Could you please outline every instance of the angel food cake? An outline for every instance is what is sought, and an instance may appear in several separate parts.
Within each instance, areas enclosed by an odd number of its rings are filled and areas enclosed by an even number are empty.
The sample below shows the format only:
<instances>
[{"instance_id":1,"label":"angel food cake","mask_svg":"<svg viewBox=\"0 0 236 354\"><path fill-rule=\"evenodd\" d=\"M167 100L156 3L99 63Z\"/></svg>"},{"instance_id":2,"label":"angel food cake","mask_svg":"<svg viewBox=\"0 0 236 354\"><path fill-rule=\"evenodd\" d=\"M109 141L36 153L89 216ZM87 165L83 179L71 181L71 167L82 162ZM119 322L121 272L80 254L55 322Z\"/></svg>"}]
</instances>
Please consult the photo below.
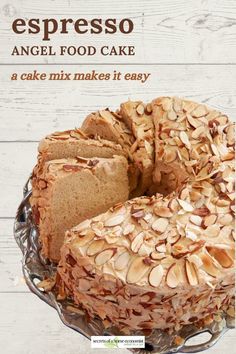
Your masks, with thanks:
<instances>
[{"instance_id":1,"label":"angel food cake","mask_svg":"<svg viewBox=\"0 0 236 354\"><path fill-rule=\"evenodd\" d=\"M235 207L235 149L234 126L224 114L197 103L174 97L160 97L147 104L140 102L125 102L116 114L107 110L88 116L81 129L88 139L106 139L121 147L124 155L110 158L118 166L118 159L124 168L117 172L117 180L111 181L110 177L105 173L100 182L106 181L106 188L113 182L113 188L123 192L121 199L109 206L106 202L102 212L97 205L91 217L88 212L92 206L88 200L86 210L81 206L81 218L73 217L73 229L62 223L60 227L67 231L61 251L58 272L60 279L57 285L92 317L97 316L102 320L105 327L115 326L126 333L133 330L158 328L165 329L177 329L184 325L201 320L221 310L231 309L234 295L235 257L234 211ZM40 201L42 190L35 197L35 205ZM82 187L78 181L73 186L80 191ZM126 178L118 178L121 170ZM54 239L58 250L57 235ZM44 236L40 235L44 244L46 229ZM42 165L53 164L53 160ZM44 225L44 216L40 223ZM63 210L69 208L64 204ZM59 249L63 242L62 236Z\"/></svg>"}]
</instances>

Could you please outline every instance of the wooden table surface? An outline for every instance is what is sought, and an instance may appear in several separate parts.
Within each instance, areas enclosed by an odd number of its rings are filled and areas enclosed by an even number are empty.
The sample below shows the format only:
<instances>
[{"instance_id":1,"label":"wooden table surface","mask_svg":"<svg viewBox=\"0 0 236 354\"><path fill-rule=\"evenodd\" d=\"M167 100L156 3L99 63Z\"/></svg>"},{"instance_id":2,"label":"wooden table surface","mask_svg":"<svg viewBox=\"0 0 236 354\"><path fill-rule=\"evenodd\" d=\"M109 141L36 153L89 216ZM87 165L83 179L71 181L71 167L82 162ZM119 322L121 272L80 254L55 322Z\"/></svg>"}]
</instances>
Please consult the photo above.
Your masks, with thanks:
<instances>
[{"instance_id":1,"label":"wooden table surface","mask_svg":"<svg viewBox=\"0 0 236 354\"><path fill-rule=\"evenodd\" d=\"M236 116L236 0L152 0L148 1L140 0L101 1L63 0L0 0L0 160L1 164L0 183L1 188L0 219L0 342L5 354L50 354L54 352L58 354L91 353L90 342L61 323L56 312L29 292L22 277L21 266L21 255L14 241L12 231L15 213L22 196L22 188L36 161L37 143L45 135L54 131L78 127L88 113L103 107L117 108L120 102L130 99L146 101L161 95L177 95L203 102L228 114L234 121ZM128 37L117 35L111 38L102 35L92 39L88 35L79 40L72 31L66 36L55 35L50 44L59 45L91 44L96 46L105 45L136 45L136 57L82 58L12 57L10 53L13 45L32 45L40 41L40 36L30 36L18 37L11 32L11 24L14 18L66 18L93 18L98 16L104 18L113 17L120 18L131 17L135 24L134 33ZM145 83L125 81L88 81L84 82L76 81L10 81L11 73L22 73L37 70L41 72L56 72L62 70L73 73L95 70L102 72L120 71L124 73L129 72L151 73L150 79ZM208 350L207 354L235 353L236 330L230 330L215 347ZM120 350L119 353L129 354L127 350ZM107 349L105 353L109 354L113 351Z\"/></svg>"}]
</instances>

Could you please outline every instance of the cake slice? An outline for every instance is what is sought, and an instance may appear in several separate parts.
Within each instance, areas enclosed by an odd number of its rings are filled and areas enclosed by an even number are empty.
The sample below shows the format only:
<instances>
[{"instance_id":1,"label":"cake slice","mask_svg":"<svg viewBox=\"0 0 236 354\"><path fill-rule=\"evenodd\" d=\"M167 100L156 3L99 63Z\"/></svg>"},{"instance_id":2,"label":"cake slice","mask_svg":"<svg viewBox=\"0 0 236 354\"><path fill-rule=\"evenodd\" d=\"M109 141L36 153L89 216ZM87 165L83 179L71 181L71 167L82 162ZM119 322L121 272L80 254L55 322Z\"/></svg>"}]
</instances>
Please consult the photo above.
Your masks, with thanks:
<instances>
[{"instance_id":1,"label":"cake slice","mask_svg":"<svg viewBox=\"0 0 236 354\"><path fill-rule=\"evenodd\" d=\"M140 177L137 188L133 193L132 197L144 195L143 194L150 188L153 183L152 177L154 168L154 126L152 118L152 108L150 104L146 105L140 101L128 101L121 104L120 110L120 114L122 118L125 123L133 133L136 140L131 151L132 156L137 166L140 171Z\"/></svg>"},{"instance_id":2,"label":"cake slice","mask_svg":"<svg viewBox=\"0 0 236 354\"><path fill-rule=\"evenodd\" d=\"M76 159L63 159L48 161L43 165L40 175L35 176L34 187L32 191L31 203L33 214L39 229L40 241L42 245L42 253L44 257L56 262L60 260L60 249L63 243L65 231L69 229L85 219L90 218L105 211L116 203L123 202L128 199L129 189L127 172L128 166L126 158L122 156L115 156L111 158L92 158L88 159L79 157Z\"/></svg>"},{"instance_id":3,"label":"cake slice","mask_svg":"<svg viewBox=\"0 0 236 354\"><path fill-rule=\"evenodd\" d=\"M67 158L74 158L78 156L85 157L85 158L96 157L110 158L114 155L123 155L125 154L121 146L111 141L100 139L89 139L80 129L72 130L57 132L47 136L40 141L38 149L39 154L38 157L38 169L47 161L56 159Z\"/></svg>"},{"instance_id":4,"label":"cake slice","mask_svg":"<svg viewBox=\"0 0 236 354\"><path fill-rule=\"evenodd\" d=\"M95 138L99 137L103 139L109 140L121 145L128 155L131 147L135 141L132 131L128 128L122 120L120 114L112 112L107 109L106 110L102 110L91 114L87 116L82 125L81 129L84 133L90 137Z\"/></svg>"}]
</instances>

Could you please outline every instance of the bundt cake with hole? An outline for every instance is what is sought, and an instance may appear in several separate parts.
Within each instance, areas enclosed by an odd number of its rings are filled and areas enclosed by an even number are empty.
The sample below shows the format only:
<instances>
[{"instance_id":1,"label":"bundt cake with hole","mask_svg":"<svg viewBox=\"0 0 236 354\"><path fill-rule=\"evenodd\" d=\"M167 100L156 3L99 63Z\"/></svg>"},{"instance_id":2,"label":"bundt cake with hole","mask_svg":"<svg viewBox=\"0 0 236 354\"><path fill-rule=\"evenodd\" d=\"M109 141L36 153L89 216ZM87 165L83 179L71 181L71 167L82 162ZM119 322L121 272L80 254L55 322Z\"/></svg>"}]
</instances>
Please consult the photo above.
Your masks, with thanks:
<instances>
[{"instance_id":1,"label":"bundt cake with hole","mask_svg":"<svg viewBox=\"0 0 236 354\"><path fill-rule=\"evenodd\" d=\"M116 156L112 158L94 158L101 161L101 167L108 159L118 166L118 159L122 166L113 181L105 171L99 182L104 185L106 195L110 195L113 189L122 200L113 200L109 208L107 203L104 211L99 211L100 204L95 206L94 215L89 216L88 212L92 207L91 200L86 200L86 207L80 204L78 220L74 212L73 228L66 226L63 230L67 229L58 267L60 299L67 295L92 317L97 316L103 321L104 327L116 326L125 333L135 330L151 330L155 328L177 330L183 325L200 321L205 318L211 319L216 312L224 310L233 316L234 278L235 263L234 246L235 242L234 223L235 201L235 141L234 126L225 115L202 104L175 97L160 97L147 104L129 101L122 104L119 110L115 113L105 110L94 113L87 117L81 127L81 132L89 139L104 139L121 146L124 156ZM92 179L80 184L80 174L84 169L73 168L68 173L77 178L73 185L79 196L82 189L91 188ZM73 201L56 210L54 204L55 215L66 213L77 204ZM70 188L70 182L65 180L62 187L57 176L54 181L64 196ZM33 185L36 205L41 200L43 188L38 191ZM40 233L40 238L43 245L50 237L46 226L44 236ZM58 163L52 159L42 164L48 172L48 166ZM81 165L81 157L77 157L71 165ZM43 225L47 212L43 211L40 218ZM68 164L68 157L64 156L64 161L58 165ZM95 191L93 201L99 199ZM57 230L62 229L63 220L60 225ZM122 169L123 177L119 176ZM108 194L106 188L110 188Z\"/></svg>"},{"instance_id":2,"label":"bundt cake with hole","mask_svg":"<svg viewBox=\"0 0 236 354\"><path fill-rule=\"evenodd\" d=\"M230 305L234 292L234 179L234 128L226 116L203 105L177 98L163 97L153 101L151 105L151 118L155 127L155 166L153 170L153 176L160 194L149 197L145 196L129 200L96 217L85 221L67 232L58 271L69 293L77 304L81 305L91 316L97 315L102 319L105 327L114 325L123 331L160 328L164 329L169 328L178 329L183 325L199 321L221 309Z\"/></svg>"}]
</instances>

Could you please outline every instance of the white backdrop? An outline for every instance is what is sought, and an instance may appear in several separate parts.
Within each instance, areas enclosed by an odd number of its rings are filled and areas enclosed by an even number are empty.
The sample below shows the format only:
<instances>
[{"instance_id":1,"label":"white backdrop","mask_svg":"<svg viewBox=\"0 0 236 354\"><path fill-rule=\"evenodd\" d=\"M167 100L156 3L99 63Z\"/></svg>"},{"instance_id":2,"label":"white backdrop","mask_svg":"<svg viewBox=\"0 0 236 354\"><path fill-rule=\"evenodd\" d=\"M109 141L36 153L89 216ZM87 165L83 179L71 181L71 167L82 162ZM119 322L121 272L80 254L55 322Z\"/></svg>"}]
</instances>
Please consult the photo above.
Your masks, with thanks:
<instances>
[{"instance_id":1,"label":"white backdrop","mask_svg":"<svg viewBox=\"0 0 236 354\"><path fill-rule=\"evenodd\" d=\"M50 354L56 351L57 354L92 353L89 341L62 325L55 311L43 303L29 292L22 279L20 260L21 256L13 239L12 231L14 216L22 195L22 188L36 160L37 143L44 135L53 131L78 127L85 116L91 111L104 107L117 108L120 102L130 99L140 99L147 101L159 95L177 95L203 102L227 113L234 121L236 113L236 0L149 0L92 1L68 0L0 0L0 158L1 166L0 181L1 189L0 218L0 342L5 354ZM49 45L80 45L85 43L97 46L104 45L136 45L136 53L135 57L86 58L48 57L13 57L9 54L14 45L29 45L38 44L40 36L18 36L12 33L11 26L13 19L18 17L28 18L74 18L113 17L120 18L131 17L135 24L135 30L130 36L118 35L110 37L102 35L95 37L84 36L81 40L74 32L64 36L54 35ZM122 72L141 72L152 73L150 78L144 85L139 82L111 81L106 82L52 81L35 82L10 80L11 74L27 72L35 69L41 72L61 71L82 72L94 69L100 72L111 72L116 69ZM236 331L231 329L215 347L207 351L207 354L233 353L236 336ZM129 352L119 350L121 354ZM106 350L107 354L113 351Z\"/></svg>"}]
</instances>

